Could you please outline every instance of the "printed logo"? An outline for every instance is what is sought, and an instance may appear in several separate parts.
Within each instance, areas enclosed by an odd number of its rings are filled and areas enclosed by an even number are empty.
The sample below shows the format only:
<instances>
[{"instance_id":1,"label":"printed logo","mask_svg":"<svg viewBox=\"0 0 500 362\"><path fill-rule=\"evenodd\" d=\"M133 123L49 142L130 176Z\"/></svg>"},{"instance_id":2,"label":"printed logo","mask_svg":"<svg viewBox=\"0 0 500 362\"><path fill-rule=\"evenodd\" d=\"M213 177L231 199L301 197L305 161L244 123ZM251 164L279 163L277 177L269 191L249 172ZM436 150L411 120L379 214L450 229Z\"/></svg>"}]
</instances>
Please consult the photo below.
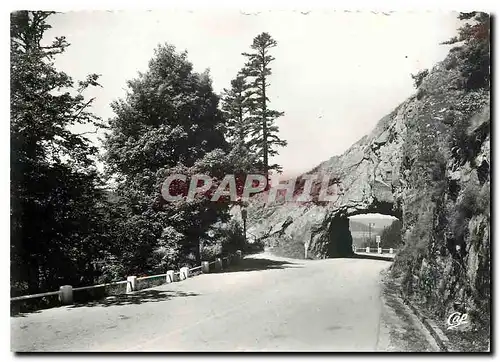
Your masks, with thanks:
<instances>
[{"instance_id":1,"label":"printed logo","mask_svg":"<svg viewBox=\"0 0 500 362\"><path fill-rule=\"evenodd\" d=\"M461 325L467 324L468 322L468 314L466 313L454 312L448 317L447 322L448 326L448 330L457 328Z\"/></svg>"}]
</instances>

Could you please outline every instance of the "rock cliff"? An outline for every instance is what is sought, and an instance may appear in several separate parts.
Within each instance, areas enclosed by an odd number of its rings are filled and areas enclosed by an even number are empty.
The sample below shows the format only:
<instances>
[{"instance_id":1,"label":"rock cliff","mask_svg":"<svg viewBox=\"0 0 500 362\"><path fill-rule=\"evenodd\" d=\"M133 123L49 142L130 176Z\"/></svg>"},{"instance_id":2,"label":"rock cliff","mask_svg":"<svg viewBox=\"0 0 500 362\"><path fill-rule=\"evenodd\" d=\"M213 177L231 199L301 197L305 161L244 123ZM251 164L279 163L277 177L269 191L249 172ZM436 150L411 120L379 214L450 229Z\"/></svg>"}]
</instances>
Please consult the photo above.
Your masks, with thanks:
<instances>
[{"instance_id":1,"label":"rock cliff","mask_svg":"<svg viewBox=\"0 0 500 362\"><path fill-rule=\"evenodd\" d=\"M352 254L352 240L349 229L348 216L364 213L380 213L398 217L403 223L405 245L396 258L393 270L404 279L405 292L425 299L427 303L440 303L440 314L446 313L457 300L473 311L483 310L489 301L490 242L489 237L490 213L490 94L488 89L466 90L463 75L456 67L463 59L451 51L447 58L436 66L424 77L415 94L379 121L375 129L352 146L340 156L335 156L308 172L332 176L329 192L336 195L334 202L320 202L315 199L309 203L287 202L282 197L273 202L266 202L266 193L255 197L249 207L249 233L271 245L280 244L289 256L315 258L346 256ZM300 188L304 182L299 179L295 184Z\"/></svg>"}]
</instances>

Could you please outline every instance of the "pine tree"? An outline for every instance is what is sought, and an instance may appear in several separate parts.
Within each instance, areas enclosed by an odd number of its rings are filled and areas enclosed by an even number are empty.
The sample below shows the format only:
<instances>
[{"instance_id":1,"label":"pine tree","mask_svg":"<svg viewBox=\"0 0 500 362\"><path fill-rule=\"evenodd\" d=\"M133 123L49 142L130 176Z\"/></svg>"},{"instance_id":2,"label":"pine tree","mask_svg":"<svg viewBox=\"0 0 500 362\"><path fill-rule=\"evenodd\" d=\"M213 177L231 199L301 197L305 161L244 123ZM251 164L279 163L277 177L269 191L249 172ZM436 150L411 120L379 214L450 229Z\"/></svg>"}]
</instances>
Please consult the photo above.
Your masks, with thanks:
<instances>
[{"instance_id":1,"label":"pine tree","mask_svg":"<svg viewBox=\"0 0 500 362\"><path fill-rule=\"evenodd\" d=\"M231 81L231 89L223 89L222 102L222 110L224 114L226 122L226 136L229 142L233 145L242 145L247 146L248 138L250 130L250 126L248 114L251 100L250 97L250 90L245 77L240 72L236 78Z\"/></svg>"},{"instance_id":2,"label":"pine tree","mask_svg":"<svg viewBox=\"0 0 500 362\"><path fill-rule=\"evenodd\" d=\"M269 108L269 100L267 92L270 85L268 77L272 74L270 64L275 58L269 54L270 50L277 46L277 42L267 33L265 32L255 37L251 46L253 53L242 53L248 59L243 70L243 74L249 79L252 92L250 106L251 124L250 141L249 145L251 150L261 159L261 169L264 174L268 176L270 170L280 171L281 167L277 164L269 165L269 158L278 154L276 147L284 147L288 143L278 137L279 130L274 121L279 117L283 116L284 113Z\"/></svg>"}]
</instances>

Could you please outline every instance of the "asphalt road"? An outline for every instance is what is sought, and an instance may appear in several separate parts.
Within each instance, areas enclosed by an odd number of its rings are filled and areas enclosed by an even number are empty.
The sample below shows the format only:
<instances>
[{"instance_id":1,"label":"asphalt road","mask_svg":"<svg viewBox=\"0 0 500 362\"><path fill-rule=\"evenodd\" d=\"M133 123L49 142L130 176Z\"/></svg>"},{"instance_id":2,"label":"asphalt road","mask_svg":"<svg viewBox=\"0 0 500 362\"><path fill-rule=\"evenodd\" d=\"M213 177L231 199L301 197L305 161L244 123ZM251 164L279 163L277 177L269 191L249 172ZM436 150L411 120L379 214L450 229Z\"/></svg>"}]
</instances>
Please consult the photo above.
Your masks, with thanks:
<instances>
[{"instance_id":1,"label":"asphalt road","mask_svg":"<svg viewBox=\"0 0 500 362\"><path fill-rule=\"evenodd\" d=\"M380 272L391 264L387 261L360 259L297 260L274 257L267 253L246 257L239 266L230 271L196 276L187 280L142 291L116 300L83 306L60 307L11 318L11 351L371 351L384 350L389 336L381 321L383 305L380 298Z\"/></svg>"}]
</instances>

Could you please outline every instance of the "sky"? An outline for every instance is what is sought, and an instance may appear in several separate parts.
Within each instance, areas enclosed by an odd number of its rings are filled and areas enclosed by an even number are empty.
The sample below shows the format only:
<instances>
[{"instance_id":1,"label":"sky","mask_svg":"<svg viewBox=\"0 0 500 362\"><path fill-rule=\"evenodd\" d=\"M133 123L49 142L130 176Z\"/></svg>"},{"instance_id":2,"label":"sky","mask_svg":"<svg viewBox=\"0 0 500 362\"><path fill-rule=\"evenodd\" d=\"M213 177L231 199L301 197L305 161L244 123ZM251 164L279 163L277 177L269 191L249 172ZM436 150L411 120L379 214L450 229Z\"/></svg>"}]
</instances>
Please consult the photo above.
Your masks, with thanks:
<instances>
[{"instance_id":1,"label":"sky","mask_svg":"<svg viewBox=\"0 0 500 362\"><path fill-rule=\"evenodd\" d=\"M411 74L432 66L446 56L449 47L439 44L455 35L458 27L457 13L432 11L380 13L313 10L306 14L299 11L277 10L248 14L235 10L220 9L216 10L100 11L80 11L54 15L48 22L54 27L46 33L47 39L64 34L71 45L56 61L56 67L78 80L91 73L101 74L100 82L103 87L87 92L88 97L96 97L93 111L104 119L113 117L110 102L125 95L126 81L136 77L138 71L146 71L148 62L158 44L170 43L180 51L186 50L195 70L201 72L209 67L215 92L219 93L228 86L246 60L240 53L248 51L254 37L264 31L270 33L279 45L271 53L276 59L271 65L273 73L270 79L269 95L271 108L286 113L275 122L280 128L280 137L288 142L288 147L280 149L273 161L282 164L285 176L293 176L309 170L331 157L342 153L374 127L378 120L391 111L415 91ZM90 137L97 142L97 136Z\"/></svg>"}]
</instances>

